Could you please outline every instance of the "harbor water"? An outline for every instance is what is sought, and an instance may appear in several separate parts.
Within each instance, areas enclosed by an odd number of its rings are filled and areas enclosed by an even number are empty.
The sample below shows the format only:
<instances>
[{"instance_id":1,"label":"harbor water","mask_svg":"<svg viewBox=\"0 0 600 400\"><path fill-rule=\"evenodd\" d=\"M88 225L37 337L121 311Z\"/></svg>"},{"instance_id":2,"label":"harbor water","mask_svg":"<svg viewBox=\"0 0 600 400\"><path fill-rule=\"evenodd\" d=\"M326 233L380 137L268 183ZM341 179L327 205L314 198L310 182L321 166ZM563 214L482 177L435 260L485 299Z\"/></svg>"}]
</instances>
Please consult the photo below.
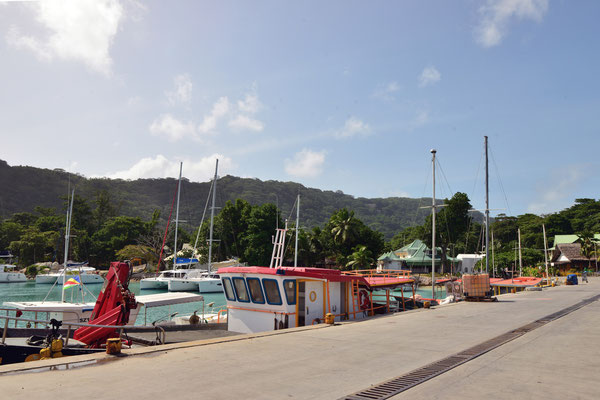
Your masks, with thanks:
<instances>
[{"instance_id":1,"label":"harbor water","mask_svg":"<svg viewBox=\"0 0 600 400\"><path fill-rule=\"evenodd\" d=\"M226 307L226 300L223 293L203 293L204 302L198 302L149 308L146 312L142 307L134 325L152 324L152 322L169 320L175 316L191 315L195 310L200 317L203 309L207 314ZM62 294L62 286L57 285L37 284L33 280L21 283L12 283L0 284L0 305L0 315L6 315L4 302L11 301L15 302L38 301L60 301ZM91 284L84 287L78 286L65 290L65 301L70 302L95 302L98 295L103 285L99 284ZM141 291L139 282L131 282L129 288L136 295L147 295L166 292L163 290L145 290ZM424 298L431 298L431 288L421 287L415 292ZM446 297L445 290L436 290L436 299L442 299ZM23 318L34 319L34 313L24 313ZM46 313L38 314L38 320L46 319ZM412 292L404 290L405 298L412 296ZM396 296L401 296L400 290L392 292Z\"/></svg>"},{"instance_id":2,"label":"harbor water","mask_svg":"<svg viewBox=\"0 0 600 400\"><path fill-rule=\"evenodd\" d=\"M143 325L146 317L147 324L161 320L169 320L175 312L177 316L190 315L196 310L201 317L203 305L206 313L226 306L225 296L221 293L204 293L204 303L198 302L149 308L145 316L142 307L135 323L137 325ZM33 281L19 283L0 283L0 309L8 308L2 304L7 301L21 302L30 301L60 301L62 294L62 286L57 285L53 287L48 284L37 284ZM86 292L83 297L84 302L95 302L97 296L102 288L103 284L94 284L83 287L78 286L65 289L65 301L70 302L82 302L82 292ZM147 295L166 292L159 290L146 290L140 291L140 282L131 282L129 288L136 295ZM33 318L33 313L24 313L23 318ZM38 319L45 319L45 314L38 314ZM1 311L0 315L6 315L6 311ZM209 308L209 303L215 303Z\"/></svg>"}]
</instances>

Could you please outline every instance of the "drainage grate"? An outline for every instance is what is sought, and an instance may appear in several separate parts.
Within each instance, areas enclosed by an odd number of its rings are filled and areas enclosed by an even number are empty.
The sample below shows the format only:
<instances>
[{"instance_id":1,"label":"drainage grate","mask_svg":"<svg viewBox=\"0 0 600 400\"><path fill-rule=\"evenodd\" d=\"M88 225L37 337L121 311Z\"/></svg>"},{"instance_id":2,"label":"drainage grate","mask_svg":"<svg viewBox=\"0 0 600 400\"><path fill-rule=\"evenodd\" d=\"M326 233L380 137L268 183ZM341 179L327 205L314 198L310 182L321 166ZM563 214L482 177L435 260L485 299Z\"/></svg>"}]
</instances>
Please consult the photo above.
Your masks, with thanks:
<instances>
[{"instance_id":1,"label":"drainage grate","mask_svg":"<svg viewBox=\"0 0 600 400\"><path fill-rule=\"evenodd\" d=\"M596 295L571 306L537 320L514 330L508 332L448 357L412 371L401 376L344 397L341 399L348 400L380 400L387 399L406 390L411 388L448 371L460 365L478 357L494 349L550 322L566 315L582 307L600 299L600 295Z\"/></svg>"}]
</instances>

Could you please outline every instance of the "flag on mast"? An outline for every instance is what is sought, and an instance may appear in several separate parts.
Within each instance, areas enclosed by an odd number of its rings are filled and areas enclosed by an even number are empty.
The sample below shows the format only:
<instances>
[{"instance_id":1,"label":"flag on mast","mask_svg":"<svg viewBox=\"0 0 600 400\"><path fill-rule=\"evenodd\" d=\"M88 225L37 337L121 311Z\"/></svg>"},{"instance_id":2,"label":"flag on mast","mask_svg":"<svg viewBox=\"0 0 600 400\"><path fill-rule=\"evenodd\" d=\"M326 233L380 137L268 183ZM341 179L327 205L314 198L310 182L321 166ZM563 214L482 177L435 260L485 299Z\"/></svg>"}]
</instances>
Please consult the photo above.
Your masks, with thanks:
<instances>
[{"instance_id":1,"label":"flag on mast","mask_svg":"<svg viewBox=\"0 0 600 400\"><path fill-rule=\"evenodd\" d=\"M81 284L80 278L78 275L66 281L63 287L63 290L65 290L68 288L76 286Z\"/></svg>"}]
</instances>

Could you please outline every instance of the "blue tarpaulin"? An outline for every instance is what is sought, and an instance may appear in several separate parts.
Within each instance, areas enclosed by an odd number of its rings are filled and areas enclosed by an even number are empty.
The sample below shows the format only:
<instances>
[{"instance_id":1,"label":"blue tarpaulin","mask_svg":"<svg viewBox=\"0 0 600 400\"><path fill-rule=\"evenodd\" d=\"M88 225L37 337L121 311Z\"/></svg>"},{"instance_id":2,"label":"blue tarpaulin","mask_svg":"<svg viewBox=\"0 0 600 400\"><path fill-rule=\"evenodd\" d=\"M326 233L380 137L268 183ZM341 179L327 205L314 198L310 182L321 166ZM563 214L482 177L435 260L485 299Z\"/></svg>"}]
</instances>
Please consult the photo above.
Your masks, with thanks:
<instances>
[{"instance_id":1,"label":"blue tarpaulin","mask_svg":"<svg viewBox=\"0 0 600 400\"><path fill-rule=\"evenodd\" d=\"M178 264L186 264L197 263L198 261L198 259L192 258L187 258L177 257L175 263Z\"/></svg>"}]
</instances>

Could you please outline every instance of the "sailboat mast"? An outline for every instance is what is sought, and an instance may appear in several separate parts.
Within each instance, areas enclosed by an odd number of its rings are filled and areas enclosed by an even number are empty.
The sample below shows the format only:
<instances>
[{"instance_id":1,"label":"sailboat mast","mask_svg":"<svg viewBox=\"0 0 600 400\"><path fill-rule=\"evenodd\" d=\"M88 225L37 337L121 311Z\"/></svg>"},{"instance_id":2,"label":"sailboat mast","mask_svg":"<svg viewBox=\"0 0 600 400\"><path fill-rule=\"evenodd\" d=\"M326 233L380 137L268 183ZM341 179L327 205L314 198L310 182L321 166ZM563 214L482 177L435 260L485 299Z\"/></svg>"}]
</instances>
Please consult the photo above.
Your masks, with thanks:
<instances>
[{"instance_id":1,"label":"sailboat mast","mask_svg":"<svg viewBox=\"0 0 600 400\"><path fill-rule=\"evenodd\" d=\"M432 206L432 299L435 299L435 269L436 247L435 239L436 237L436 210L435 187L435 165L436 149L431 150L432 155L433 177Z\"/></svg>"},{"instance_id":2,"label":"sailboat mast","mask_svg":"<svg viewBox=\"0 0 600 400\"><path fill-rule=\"evenodd\" d=\"M546 275L546 285L549 285L550 283L549 271L548 264L548 250L547 239L546 235L545 224L542 224L543 228L544 246L545 263Z\"/></svg>"},{"instance_id":3,"label":"sailboat mast","mask_svg":"<svg viewBox=\"0 0 600 400\"><path fill-rule=\"evenodd\" d=\"M64 255L63 274L62 278L63 289L66 282L66 278L68 258L69 247L70 233L70 229L74 197L74 188L71 194L70 204L67 213L66 223L65 230L65 246ZM65 302L65 290L61 290L61 302Z\"/></svg>"},{"instance_id":4,"label":"sailboat mast","mask_svg":"<svg viewBox=\"0 0 600 400\"><path fill-rule=\"evenodd\" d=\"M519 264L519 276L522 276L522 258L521 239L520 228L518 228L518 246Z\"/></svg>"},{"instance_id":5,"label":"sailboat mast","mask_svg":"<svg viewBox=\"0 0 600 400\"><path fill-rule=\"evenodd\" d=\"M297 200L297 208L296 229L295 242L294 263L294 267L297 267L298 245L299 222L299 216L300 200L300 196L298 193Z\"/></svg>"},{"instance_id":6,"label":"sailboat mast","mask_svg":"<svg viewBox=\"0 0 600 400\"><path fill-rule=\"evenodd\" d=\"M217 178L218 168L218 158L216 161L215 173L213 183L212 203L211 210L210 230L209 233L209 244L208 265L208 272L212 271L211 270L212 256L213 230L214 216L216 193Z\"/></svg>"},{"instance_id":7,"label":"sailboat mast","mask_svg":"<svg viewBox=\"0 0 600 400\"><path fill-rule=\"evenodd\" d=\"M491 244L492 258L492 277L496 278L495 277L495 268L494 249L494 238L493 229L491 232L491 238L492 246Z\"/></svg>"},{"instance_id":8,"label":"sailboat mast","mask_svg":"<svg viewBox=\"0 0 600 400\"><path fill-rule=\"evenodd\" d=\"M175 232L174 253L173 270L177 269L176 268L177 260L177 249L178 227L178 216L179 212L180 190L181 186L182 168L182 162L180 162L180 167L178 183L177 194L176 214L175 221Z\"/></svg>"},{"instance_id":9,"label":"sailboat mast","mask_svg":"<svg viewBox=\"0 0 600 400\"><path fill-rule=\"evenodd\" d=\"M486 193L486 198L485 221L485 229L486 251L486 274L489 274L489 183L488 160L488 136L484 136L485 140L485 171L486 179L485 177Z\"/></svg>"}]
</instances>

